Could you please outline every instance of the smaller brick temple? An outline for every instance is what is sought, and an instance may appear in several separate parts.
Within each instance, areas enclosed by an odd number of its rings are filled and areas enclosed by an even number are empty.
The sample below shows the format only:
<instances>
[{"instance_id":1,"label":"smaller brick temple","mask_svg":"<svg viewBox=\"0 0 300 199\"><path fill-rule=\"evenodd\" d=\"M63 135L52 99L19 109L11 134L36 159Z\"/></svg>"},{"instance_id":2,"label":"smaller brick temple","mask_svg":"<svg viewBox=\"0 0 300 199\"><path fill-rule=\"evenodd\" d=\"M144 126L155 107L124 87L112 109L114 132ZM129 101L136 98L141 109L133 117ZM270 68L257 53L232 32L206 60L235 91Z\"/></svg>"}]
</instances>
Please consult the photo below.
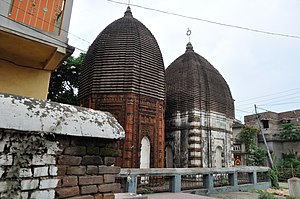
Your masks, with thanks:
<instances>
[{"instance_id":1,"label":"smaller brick temple","mask_svg":"<svg viewBox=\"0 0 300 199\"><path fill-rule=\"evenodd\" d=\"M234 118L234 104L229 87L220 73L204 58L195 52L191 43L189 42L186 47L186 52L175 60L166 70L166 91L167 95L165 124L166 123L166 167L177 167L181 168L188 167L228 167L232 165L232 126Z\"/></svg>"},{"instance_id":2,"label":"smaller brick temple","mask_svg":"<svg viewBox=\"0 0 300 199\"><path fill-rule=\"evenodd\" d=\"M79 82L79 99L82 106L109 112L113 114L124 128L126 133L124 141L119 141L119 148L122 152L122 157L118 159L116 164L124 168L147 168L152 167L159 168L164 167L164 121L165 99L165 74L163 61L161 52L156 40L150 31L139 21L133 17L130 7L128 7L123 17L113 22L104 29L98 36L90 47L83 63L83 67Z\"/></svg>"}]
</instances>

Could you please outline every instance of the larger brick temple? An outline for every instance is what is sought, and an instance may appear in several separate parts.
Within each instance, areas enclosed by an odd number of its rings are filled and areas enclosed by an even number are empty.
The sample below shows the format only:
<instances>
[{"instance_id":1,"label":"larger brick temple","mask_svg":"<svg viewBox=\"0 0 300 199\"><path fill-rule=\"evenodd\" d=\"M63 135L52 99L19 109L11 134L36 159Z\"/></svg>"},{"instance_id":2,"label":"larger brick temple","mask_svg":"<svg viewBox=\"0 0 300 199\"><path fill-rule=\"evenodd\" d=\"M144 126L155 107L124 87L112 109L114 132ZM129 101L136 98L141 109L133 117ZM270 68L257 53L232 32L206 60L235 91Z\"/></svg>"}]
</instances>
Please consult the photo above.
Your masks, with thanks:
<instances>
[{"instance_id":1,"label":"larger brick temple","mask_svg":"<svg viewBox=\"0 0 300 199\"><path fill-rule=\"evenodd\" d=\"M161 52L156 40L146 26L133 17L132 13L129 7L128 7L123 17L113 22L104 29L93 42L88 51L83 64L83 69L80 77L79 94L79 99L82 106L109 112L113 114L124 128L126 133L125 139L119 143L119 148L122 152L122 156L117 160L116 164L124 168L135 168L164 167L164 121L165 99L165 76L164 65Z\"/></svg>"}]
</instances>

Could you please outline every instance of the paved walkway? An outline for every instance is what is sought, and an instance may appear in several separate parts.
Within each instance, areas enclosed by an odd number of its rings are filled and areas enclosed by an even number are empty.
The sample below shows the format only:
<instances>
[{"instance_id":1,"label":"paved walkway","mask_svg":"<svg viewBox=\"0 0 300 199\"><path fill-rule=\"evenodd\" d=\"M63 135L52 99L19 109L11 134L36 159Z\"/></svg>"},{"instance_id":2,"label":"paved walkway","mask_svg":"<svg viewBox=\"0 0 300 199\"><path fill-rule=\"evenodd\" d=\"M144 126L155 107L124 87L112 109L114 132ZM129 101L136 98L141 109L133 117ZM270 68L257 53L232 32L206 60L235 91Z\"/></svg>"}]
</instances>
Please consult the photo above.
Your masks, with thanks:
<instances>
[{"instance_id":1,"label":"paved walkway","mask_svg":"<svg viewBox=\"0 0 300 199\"><path fill-rule=\"evenodd\" d=\"M226 193L212 194L208 196L204 196L185 193L159 193L143 195L131 195L127 193L116 194L116 199L220 199L218 198L227 199L258 199L259 195L258 193L244 192L230 192ZM282 188L278 190L270 189L266 190L271 193L282 192L283 195L288 195L288 188L287 183L280 183L280 188ZM285 198L282 196L277 196L277 198Z\"/></svg>"},{"instance_id":2,"label":"paved walkway","mask_svg":"<svg viewBox=\"0 0 300 199\"><path fill-rule=\"evenodd\" d=\"M193 194L183 193L159 193L142 195L138 195L132 194L132 195L124 193L122 194L115 194L115 199L218 199L214 197L202 196Z\"/></svg>"}]
</instances>

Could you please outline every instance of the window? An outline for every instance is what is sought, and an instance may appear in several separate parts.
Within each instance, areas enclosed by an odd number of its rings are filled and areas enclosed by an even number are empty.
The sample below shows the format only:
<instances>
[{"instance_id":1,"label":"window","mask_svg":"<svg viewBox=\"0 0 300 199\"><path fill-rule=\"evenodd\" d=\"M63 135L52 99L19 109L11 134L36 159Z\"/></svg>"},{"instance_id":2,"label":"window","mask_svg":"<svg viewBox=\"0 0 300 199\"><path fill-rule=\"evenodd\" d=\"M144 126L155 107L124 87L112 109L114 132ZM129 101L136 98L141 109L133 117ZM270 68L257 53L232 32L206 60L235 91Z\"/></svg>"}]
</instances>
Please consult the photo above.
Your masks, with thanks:
<instances>
[{"instance_id":1,"label":"window","mask_svg":"<svg viewBox=\"0 0 300 199\"><path fill-rule=\"evenodd\" d=\"M261 120L264 130L265 129L269 128L269 120Z\"/></svg>"}]
</instances>

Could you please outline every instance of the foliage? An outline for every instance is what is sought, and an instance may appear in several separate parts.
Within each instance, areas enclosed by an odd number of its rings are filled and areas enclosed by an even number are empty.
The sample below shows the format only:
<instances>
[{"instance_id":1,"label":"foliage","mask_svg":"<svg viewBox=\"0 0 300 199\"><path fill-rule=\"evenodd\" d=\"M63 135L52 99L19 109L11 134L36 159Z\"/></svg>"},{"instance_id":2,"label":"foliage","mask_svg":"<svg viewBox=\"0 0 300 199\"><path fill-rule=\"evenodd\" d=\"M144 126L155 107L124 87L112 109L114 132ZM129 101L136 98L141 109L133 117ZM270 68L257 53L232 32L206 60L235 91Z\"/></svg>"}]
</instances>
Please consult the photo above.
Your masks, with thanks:
<instances>
[{"instance_id":1,"label":"foliage","mask_svg":"<svg viewBox=\"0 0 300 199\"><path fill-rule=\"evenodd\" d=\"M294 196L286 196L286 199L298 199Z\"/></svg>"},{"instance_id":2,"label":"foliage","mask_svg":"<svg viewBox=\"0 0 300 199\"><path fill-rule=\"evenodd\" d=\"M6 175L7 183L7 191L3 194L2 198L4 199L8 199L15 198L21 188L21 183L22 179L20 178L19 173L21 168L26 168L30 166L33 156L40 154L44 151L45 151L45 139L43 134L39 135L35 135L21 136L19 134L15 134L15 135L12 139L11 137L11 142L15 144L11 147L11 153L13 156L13 160L14 164L9 168Z\"/></svg>"},{"instance_id":3,"label":"foliage","mask_svg":"<svg viewBox=\"0 0 300 199\"><path fill-rule=\"evenodd\" d=\"M284 198L289 199L297 199L297 197L295 196L287 196Z\"/></svg>"},{"instance_id":4,"label":"foliage","mask_svg":"<svg viewBox=\"0 0 300 199\"><path fill-rule=\"evenodd\" d=\"M257 145L257 136L258 130L255 128L247 126L244 126L241 131L238 135L238 141L245 144L246 154L247 152L246 161L247 165L257 166L261 166L264 165L266 157L266 151L262 148L258 148Z\"/></svg>"},{"instance_id":5,"label":"foliage","mask_svg":"<svg viewBox=\"0 0 300 199\"><path fill-rule=\"evenodd\" d=\"M265 164L266 158L266 150L262 149L264 148L258 148L256 145L253 149L253 152L248 155L247 162L249 165L258 166L263 166Z\"/></svg>"},{"instance_id":6,"label":"foliage","mask_svg":"<svg viewBox=\"0 0 300 199\"><path fill-rule=\"evenodd\" d=\"M279 131L280 129L280 135L281 139L285 140L294 141L300 139L300 132L299 128L300 126L299 124L291 123L286 123L288 124L283 124L281 125Z\"/></svg>"},{"instance_id":7,"label":"foliage","mask_svg":"<svg viewBox=\"0 0 300 199\"><path fill-rule=\"evenodd\" d=\"M86 55L82 53L76 58L75 59L72 55L65 61L55 70L51 73L50 83L48 93L48 98L52 101L69 104L74 105L78 105L77 95L78 91L78 85L79 87L78 78L81 70L81 66L85 56Z\"/></svg>"},{"instance_id":8,"label":"foliage","mask_svg":"<svg viewBox=\"0 0 300 199\"><path fill-rule=\"evenodd\" d=\"M256 146L257 136L258 130L255 128L247 126L244 126L241 131L238 135L238 141L245 144L246 151L250 151L252 149Z\"/></svg>"},{"instance_id":9,"label":"foliage","mask_svg":"<svg viewBox=\"0 0 300 199\"><path fill-rule=\"evenodd\" d=\"M264 191L260 191L259 194L259 195L258 199L277 199L275 198L277 197L272 194Z\"/></svg>"},{"instance_id":10,"label":"foliage","mask_svg":"<svg viewBox=\"0 0 300 199\"><path fill-rule=\"evenodd\" d=\"M280 166L286 168L299 168L300 166L300 157L297 152L289 151L289 153L283 153L282 156L282 160Z\"/></svg>"},{"instance_id":11,"label":"foliage","mask_svg":"<svg viewBox=\"0 0 300 199\"><path fill-rule=\"evenodd\" d=\"M273 167L268 171L270 179L271 179L271 186L274 188L279 188L279 178L278 180L279 176L279 172L278 170L275 166Z\"/></svg>"}]
</instances>

